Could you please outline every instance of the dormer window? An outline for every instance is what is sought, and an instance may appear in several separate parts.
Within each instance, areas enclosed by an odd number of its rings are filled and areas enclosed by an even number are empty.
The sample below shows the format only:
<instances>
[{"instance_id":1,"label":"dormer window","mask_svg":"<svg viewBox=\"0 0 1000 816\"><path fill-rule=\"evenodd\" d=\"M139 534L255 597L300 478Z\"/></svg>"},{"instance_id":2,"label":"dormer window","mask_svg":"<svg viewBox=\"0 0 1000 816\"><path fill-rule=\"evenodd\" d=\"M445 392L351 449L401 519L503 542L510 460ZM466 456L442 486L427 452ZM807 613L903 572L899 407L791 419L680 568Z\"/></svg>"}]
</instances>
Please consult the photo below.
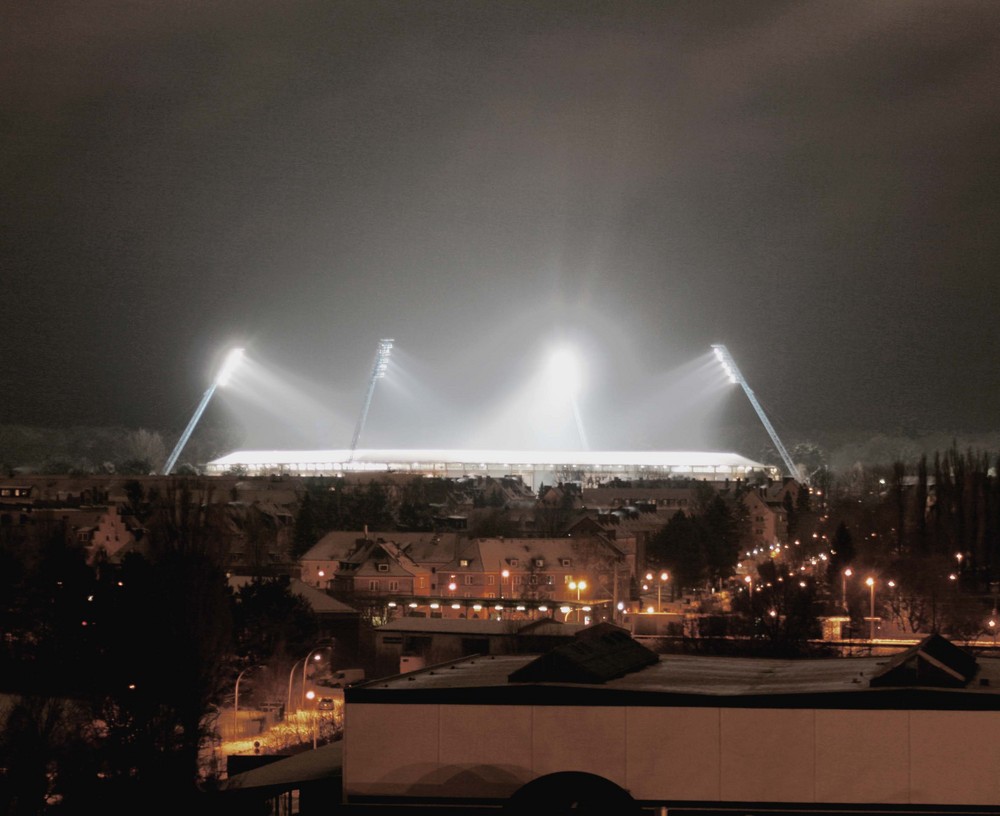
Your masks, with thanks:
<instances>
[{"instance_id":1,"label":"dormer window","mask_svg":"<svg viewBox=\"0 0 1000 816\"><path fill-rule=\"evenodd\" d=\"M560 565L563 567L570 567L572 564L572 560L569 558L560 558Z\"/></svg>"},{"instance_id":2,"label":"dormer window","mask_svg":"<svg viewBox=\"0 0 1000 816\"><path fill-rule=\"evenodd\" d=\"M539 568L544 567L545 562L543 558L538 558L534 560L534 565Z\"/></svg>"},{"instance_id":3,"label":"dormer window","mask_svg":"<svg viewBox=\"0 0 1000 816\"><path fill-rule=\"evenodd\" d=\"M518 558L512 558L508 560L511 567L517 567L519 564Z\"/></svg>"},{"instance_id":4,"label":"dormer window","mask_svg":"<svg viewBox=\"0 0 1000 816\"><path fill-rule=\"evenodd\" d=\"M469 567L470 565L470 560L468 559L460 559L459 563L461 567Z\"/></svg>"},{"instance_id":5,"label":"dormer window","mask_svg":"<svg viewBox=\"0 0 1000 816\"><path fill-rule=\"evenodd\" d=\"M379 572L389 572L389 565L386 563L380 563L376 565Z\"/></svg>"}]
</instances>

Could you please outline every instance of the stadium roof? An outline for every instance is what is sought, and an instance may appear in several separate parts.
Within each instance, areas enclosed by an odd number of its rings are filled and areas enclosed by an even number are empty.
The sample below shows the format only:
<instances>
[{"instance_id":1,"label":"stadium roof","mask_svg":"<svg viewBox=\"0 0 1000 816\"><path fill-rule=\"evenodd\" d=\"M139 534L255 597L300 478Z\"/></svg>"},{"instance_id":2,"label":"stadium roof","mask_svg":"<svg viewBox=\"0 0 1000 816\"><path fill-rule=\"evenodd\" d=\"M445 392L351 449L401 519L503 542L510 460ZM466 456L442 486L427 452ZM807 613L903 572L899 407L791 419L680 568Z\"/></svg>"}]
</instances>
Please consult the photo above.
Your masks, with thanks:
<instances>
[{"instance_id":1,"label":"stadium roof","mask_svg":"<svg viewBox=\"0 0 1000 816\"><path fill-rule=\"evenodd\" d=\"M332 449L328 450L256 450L236 451L208 463L206 472L220 474L238 467L254 474L288 473L296 475L334 475L349 472L408 472L449 476L472 475L520 475L531 483L535 474L578 471L607 478L632 478L677 475L701 478L742 478L757 472L775 476L778 469L730 452L690 451L599 451L464 449L374 449L364 450Z\"/></svg>"}]
</instances>

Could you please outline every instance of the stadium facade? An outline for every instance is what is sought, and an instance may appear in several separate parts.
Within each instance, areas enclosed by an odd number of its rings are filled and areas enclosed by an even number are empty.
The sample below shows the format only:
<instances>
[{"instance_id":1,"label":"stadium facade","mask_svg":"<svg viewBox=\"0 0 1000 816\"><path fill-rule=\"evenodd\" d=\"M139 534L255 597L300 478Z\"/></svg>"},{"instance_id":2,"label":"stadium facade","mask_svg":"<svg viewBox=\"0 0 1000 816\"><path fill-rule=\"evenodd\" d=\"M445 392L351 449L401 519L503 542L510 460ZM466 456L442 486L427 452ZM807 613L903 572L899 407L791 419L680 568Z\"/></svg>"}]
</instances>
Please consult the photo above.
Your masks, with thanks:
<instances>
[{"instance_id":1,"label":"stadium facade","mask_svg":"<svg viewBox=\"0 0 1000 816\"><path fill-rule=\"evenodd\" d=\"M468 476L519 477L529 486L570 481L580 482L584 486L594 486L613 480L660 479L674 477L718 481L755 478L758 474L775 479L780 477L779 469L733 453L694 451L598 451L447 449L371 449L365 450L334 449L330 450L254 450L236 451L208 463L205 471L210 474L244 472L251 475L341 476L352 473L408 473L449 478Z\"/></svg>"}]
</instances>

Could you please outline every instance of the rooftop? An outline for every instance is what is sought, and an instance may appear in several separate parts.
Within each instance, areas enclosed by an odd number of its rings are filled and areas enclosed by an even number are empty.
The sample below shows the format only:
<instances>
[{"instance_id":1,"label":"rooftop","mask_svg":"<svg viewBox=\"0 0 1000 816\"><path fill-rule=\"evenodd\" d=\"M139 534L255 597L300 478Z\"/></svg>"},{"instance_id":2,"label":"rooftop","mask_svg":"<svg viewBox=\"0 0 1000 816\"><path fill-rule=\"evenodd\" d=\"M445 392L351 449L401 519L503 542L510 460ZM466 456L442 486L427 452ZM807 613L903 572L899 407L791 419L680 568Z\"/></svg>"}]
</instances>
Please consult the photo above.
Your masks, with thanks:
<instances>
[{"instance_id":1,"label":"rooftop","mask_svg":"<svg viewBox=\"0 0 1000 816\"><path fill-rule=\"evenodd\" d=\"M540 657L536 655L498 655L468 658L393 677L375 680L354 689L347 702L425 702L575 705L650 705L905 709L910 707L1000 710L1000 658L979 658L977 675L963 688L949 688L936 685L883 687L872 683L894 659L886 656L788 660L684 655L661 655L655 663L602 683L544 682L515 683L508 680Z\"/></svg>"}]
</instances>

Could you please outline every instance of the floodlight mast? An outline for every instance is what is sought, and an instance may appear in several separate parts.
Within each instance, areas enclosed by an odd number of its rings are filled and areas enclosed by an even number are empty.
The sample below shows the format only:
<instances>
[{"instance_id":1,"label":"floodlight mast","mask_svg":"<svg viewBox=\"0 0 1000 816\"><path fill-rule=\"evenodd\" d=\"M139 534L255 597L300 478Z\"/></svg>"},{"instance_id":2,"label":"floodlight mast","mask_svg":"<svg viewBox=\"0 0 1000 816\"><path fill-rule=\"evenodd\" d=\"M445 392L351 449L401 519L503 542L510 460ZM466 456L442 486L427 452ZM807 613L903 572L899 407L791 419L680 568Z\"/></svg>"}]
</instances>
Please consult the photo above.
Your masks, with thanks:
<instances>
[{"instance_id":1,"label":"floodlight mast","mask_svg":"<svg viewBox=\"0 0 1000 816\"><path fill-rule=\"evenodd\" d=\"M223 365L209 388L205 391L199 404L192 417L162 469L161 475L169 475L215 391L220 385L225 386L243 357L244 348L235 348L229 352Z\"/></svg>"},{"instance_id":2,"label":"floodlight mast","mask_svg":"<svg viewBox=\"0 0 1000 816\"><path fill-rule=\"evenodd\" d=\"M385 376L392 347L394 342L393 338L384 338L379 341L375 360L368 385L367 391L361 414L355 429L350 448L350 457L353 459L367 416L377 381Z\"/></svg>"},{"instance_id":3,"label":"floodlight mast","mask_svg":"<svg viewBox=\"0 0 1000 816\"><path fill-rule=\"evenodd\" d=\"M743 376L726 346L721 344L713 344L712 349L733 383L740 384L778 451L790 475L808 486L809 480L805 474L800 474L792 459L763 410L754 393Z\"/></svg>"}]
</instances>

